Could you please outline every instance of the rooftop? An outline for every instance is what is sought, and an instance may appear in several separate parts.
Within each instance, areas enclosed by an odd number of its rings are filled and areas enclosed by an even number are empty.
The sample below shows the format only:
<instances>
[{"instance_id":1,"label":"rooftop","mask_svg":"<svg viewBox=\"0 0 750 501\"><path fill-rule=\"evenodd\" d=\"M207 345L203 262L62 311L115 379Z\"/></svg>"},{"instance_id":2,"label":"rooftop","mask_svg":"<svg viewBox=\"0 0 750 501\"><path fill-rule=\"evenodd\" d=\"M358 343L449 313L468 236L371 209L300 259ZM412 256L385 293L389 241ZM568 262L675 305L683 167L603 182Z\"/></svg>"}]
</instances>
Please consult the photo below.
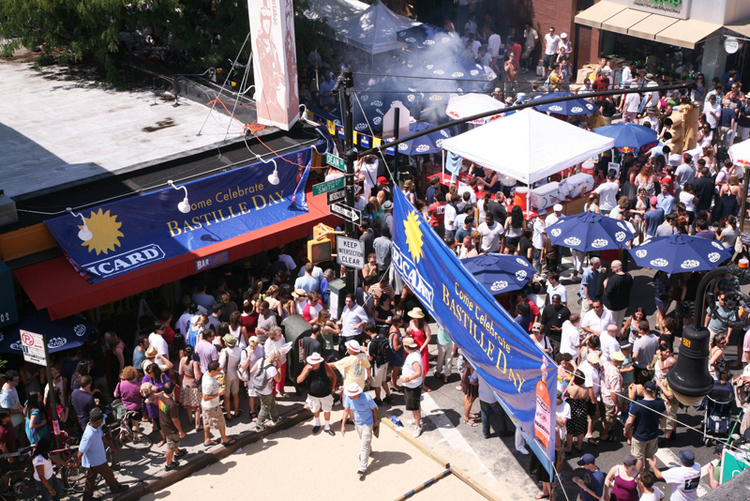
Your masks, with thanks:
<instances>
[{"instance_id":1,"label":"rooftop","mask_svg":"<svg viewBox=\"0 0 750 501\"><path fill-rule=\"evenodd\" d=\"M53 66L34 69L28 58L0 61L0 95L5 96L0 102L0 173L0 189L17 202L110 176L135 171L178 155L182 156L215 148L226 139L235 141L241 131L241 124L218 111L211 112L209 107L181 98L176 103L156 96L153 90L141 90L118 92L104 88L92 75L80 70ZM205 121L202 133L198 134Z\"/></svg>"}]
</instances>

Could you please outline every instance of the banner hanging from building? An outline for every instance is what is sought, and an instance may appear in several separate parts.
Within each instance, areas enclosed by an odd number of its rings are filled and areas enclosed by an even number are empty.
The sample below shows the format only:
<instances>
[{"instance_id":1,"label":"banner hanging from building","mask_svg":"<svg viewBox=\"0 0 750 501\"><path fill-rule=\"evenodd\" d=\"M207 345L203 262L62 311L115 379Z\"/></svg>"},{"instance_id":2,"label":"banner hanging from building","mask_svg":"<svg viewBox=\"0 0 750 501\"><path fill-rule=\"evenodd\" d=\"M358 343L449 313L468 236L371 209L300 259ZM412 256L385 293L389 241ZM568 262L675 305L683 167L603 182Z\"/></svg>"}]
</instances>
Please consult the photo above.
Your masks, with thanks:
<instances>
[{"instance_id":1,"label":"banner hanging from building","mask_svg":"<svg viewBox=\"0 0 750 501\"><path fill-rule=\"evenodd\" d=\"M292 0L248 0L248 6L250 29L252 34L253 70L258 124L275 126L288 131L299 117L298 78L294 24L294 9Z\"/></svg>"},{"instance_id":2,"label":"banner hanging from building","mask_svg":"<svg viewBox=\"0 0 750 501\"><path fill-rule=\"evenodd\" d=\"M516 425L521 428L528 443L545 467L551 472L550 458L554 459L556 393L557 389L557 367L493 298L460 263L456 256L448 249L420 214L405 198L399 190L395 190L392 259L392 265L422 304L445 330L497 395Z\"/></svg>"},{"instance_id":3,"label":"banner hanging from building","mask_svg":"<svg viewBox=\"0 0 750 501\"><path fill-rule=\"evenodd\" d=\"M311 148L274 158L275 164L259 162L219 174L178 185L187 187L190 210L185 214L177 208L185 196L184 190L170 188L81 211L91 238L85 241L78 236L83 226L80 216L68 215L45 221L46 226L77 271L92 284L104 280L281 222L306 212L302 204L293 202L299 178L303 173L299 166L308 166L311 159Z\"/></svg>"}]
</instances>

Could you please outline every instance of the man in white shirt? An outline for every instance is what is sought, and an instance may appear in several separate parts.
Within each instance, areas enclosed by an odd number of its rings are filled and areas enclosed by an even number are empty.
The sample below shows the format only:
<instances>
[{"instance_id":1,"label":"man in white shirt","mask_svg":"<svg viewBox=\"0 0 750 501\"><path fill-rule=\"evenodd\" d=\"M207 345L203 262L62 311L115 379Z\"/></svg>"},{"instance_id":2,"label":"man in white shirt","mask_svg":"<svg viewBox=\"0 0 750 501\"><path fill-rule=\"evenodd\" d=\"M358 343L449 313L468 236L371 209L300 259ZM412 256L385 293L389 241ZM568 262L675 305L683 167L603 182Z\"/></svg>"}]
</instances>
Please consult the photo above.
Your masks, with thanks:
<instances>
[{"instance_id":1,"label":"man in white shirt","mask_svg":"<svg viewBox=\"0 0 750 501\"><path fill-rule=\"evenodd\" d=\"M455 228L455 221L457 216L457 212L455 204L460 202L460 199L456 200L453 200L452 196L449 192L446 196L446 204L444 207L444 221L443 219L445 240L450 242L454 237L456 229Z\"/></svg>"},{"instance_id":2,"label":"man in white shirt","mask_svg":"<svg viewBox=\"0 0 750 501\"><path fill-rule=\"evenodd\" d=\"M598 336L606 330L607 326L614 323L614 321L611 314L603 308L601 301L595 300L592 305L592 309L588 311L583 318L582 322L581 329L588 334Z\"/></svg>"},{"instance_id":3,"label":"man in white shirt","mask_svg":"<svg viewBox=\"0 0 750 501\"><path fill-rule=\"evenodd\" d=\"M606 329L605 333L600 336L601 348L602 353L601 357L605 364L609 364L611 361L611 355L616 352L622 352L617 337L619 330L617 325L613 324L609 324Z\"/></svg>"},{"instance_id":4,"label":"man in white shirt","mask_svg":"<svg viewBox=\"0 0 750 501\"><path fill-rule=\"evenodd\" d=\"M670 501L696 501L698 498L698 488L702 474L701 468L700 464L696 463L694 452L688 449L683 449L678 454L682 466L670 468L662 472L656 467L656 460L653 458L649 459L649 463L653 472L655 477L673 485Z\"/></svg>"},{"instance_id":5,"label":"man in white shirt","mask_svg":"<svg viewBox=\"0 0 750 501\"><path fill-rule=\"evenodd\" d=\"M364 324L369 321L366 311L355 302L354 294L347 294L345 298L345 305L342 311L341 318L339 321L341 328L339 352L339 357L343 358L346 353L346 342L353 339L359 340Z\"/></svg>"},{"instance_id":6,"label":"man in white shirt","mask_svg":"<svg viewBox=\"0 0 750 501\"><path fill-rule=\"evenodd\" d=\"M541 273L541 252L544 244L545 226L541 213L534 220L532 228L533 231L532 236L532 245L534 249L533 260L532 265Z\"/></svg>"},{"instance_id":7,"label":"man in white shirt","mask_svg":"<svg viewBox=\"0 0 750 501\"><path fill-rule=\"evenodd\" d=\"M503 226L496 222L492 214L488 212L485 217L485 221L479 225L477 229L482 235L482 251L487 252L492 252L496 253L500 252L501 237L504 232Z\"/></svg>"},{"instance_id":8,"label":"man in white shirt","mask_svg":"<svg viewBox=\"0 0 750 501\"><path fill-rule=\"evenodd\" d=\"M715 94L710 96L707 104L705 105L704 110L706 117L706 121L709 125L711 127L712 133L715 133L721 116L721 106L718 101Z\"/></svg>"},{"instance_id":9,"label":"man in white shirt","mask_svg":"<svg viewBox=\"0 0 750 501\"><path fill-rule=\"evenodd\" d=\"M556 294L560 296L561 303L565 306L567 306L567 292L565 287L559 281L559 274L556 272L549 272L547 279L547 288L546 290L548 299L551 300L552 296Z\"/></svg>"},{"instance_id":10,"label":"man in white shirt","mask_svg":"<svg viewBox=\"0 0 750 501\"><path fill-rule=\"evenodd\" d=\"M559 349L560 353L569 353L573 358L573 360L577 360L580 352L580 345L581 343L579 327L580 319L580 315L575 313L570 315L569 320L565 321L562 326L561 341L560 347Z\"/></svg>"},{"instance_id":11,"label":"man in white shirt","mask_svg":"<svg viewBox=\"0 0 750 501\"><path fill-rule=\"evenodd\" d=\"M598 186L595 191L600 197L600 209L602 213L611 211L615 207L617 206L617 195L620 187L619 183L616 179L616 172L614 169L610 169L607 176L607 181Z\"/></svg>"},{"instance_id":12,"label":"man in white shirt","mask_svg":"<svg viewBox=\"0 0 750 501\"><path fill-rule=\"evenodd\" d=\"M523 73L528 72L528 67L530 63L531 57L538 42L539 37L537 32L530 23L526 22L523 35L524 39L524 49L521 58L521 69Z\"/></svg>"},{"instance_id":13,"label":"man in white shirt","mask_svg":"<svg viewBox=\"0 0 750 501\"><path fill-rule=\"evenodd\" d=\"M476 36L477 32L477 30L476 15L471 15L469 19L465 24L465 30L469 32L471 34Z\"/></svg>"},{"instance_id":14,"label":"man in white shirt","mask_svg":"<svg viewBox=\"0 0 750 501\"><path fill-rule=\"evenodd\" d=\"M627 94L620 107L623 117L623 123L637 123L637 115L640 109L641 97L639 93L630 93L632 94ZM638 88L638 84L634 82L630 85L631 89Z\"/></svg>"},{"instance_id":15,"label":"man in white shirt","mask_svg":"<svg viewBox=\"0 0 750 501\"><path fill-rule=\"evenodd\" d=\"M631 63L623 66L621 76L621 80L622 88L629 88L633 81L633 69L635 69L635 63Z\"/></svg>"},{"instance_id":16,"label":"man in white shirt","mask_svg":"<svg viewBox=\"0 0 750 501\"><path fill-rule=\"evenodd\" d=\"M165 329L163 324L159 323L154 325L154 331L149 335L148 339L150 347L154 347L157 351L158 355L162 355L168 358L169 356L169 350L167 341L163 337Z\"/></svg>"},{"instance_id":17,"label":"man in white shirt","mask_svg":"<svg viewBox=\"0 0 750 501\"><path fill-rule=\"evenodd\" d=\"M561 41L560 37L555 34L555 28L550 26L548 34L545 35L545 54L544 58L545 74L545 80L554 67L556 60L558 48Z\"/></svg>"}]
</instances>

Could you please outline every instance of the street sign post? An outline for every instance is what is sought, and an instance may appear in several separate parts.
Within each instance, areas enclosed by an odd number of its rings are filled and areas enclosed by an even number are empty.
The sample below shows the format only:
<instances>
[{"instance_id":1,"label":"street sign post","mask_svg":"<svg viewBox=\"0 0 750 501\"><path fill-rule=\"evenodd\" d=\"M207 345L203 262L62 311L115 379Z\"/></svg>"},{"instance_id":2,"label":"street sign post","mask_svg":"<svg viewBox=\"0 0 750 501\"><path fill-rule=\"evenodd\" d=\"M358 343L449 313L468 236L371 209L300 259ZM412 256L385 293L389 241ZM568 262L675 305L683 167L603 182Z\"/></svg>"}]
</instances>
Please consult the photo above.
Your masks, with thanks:
<instances>
[{"instance_id":1,"label":"street sign post","mask_svg":"<svg viewBox=\"0 0 750 501\"><path fill-rule=\"evenodd\" d=\"M361 223L361 211L349 207L339 203L335 203L329 207L330 212L353 224L360 225Z\"/></svg>"},{"instance_id":2,"label":"street sign post","mask_svg":"<svg viewBox=\"0 0 750 501\"><path fill-rule=\"evenodd\" d=\"M330 153L326 153L326 163L331 166L343 172L346 172L345 160Z\"/></svg>"},{"instance_id":3,"label":"street sign post","mask_svg":"<svg viewBox=\"0 0 750 501\"><path fill-rule=\"evenodd\" d=\"M365 247L364 242L353 238L343 237L338 237L336 242L337 262L338 264L357 269L363 269L365 264Z\"/></svg>"},{"instance_id":4,"label":"street sign post","mask_svg":"<svg viewBox=\"0 0 750 501\"><path fill-rule=\"evenodd\" d=\"M341 189L344 189L345 185L345 176L334 179L313 185L313 195L317 196L324 193Z\"/></svg>"},{"instance_id":5,"label":"street sign post","mask_svg":"<svg viewBox=\"0 0 750 501\"><path fill-rule=\"evenodd\" d=\"M23 355L25 361L44 366L47 366L44 335L22 330L20 330Z\"/></svg>"},{"instance_id":6,"label":"street sign post","mask_svg":"<svg viewBox=\"0 0 750 501\"><path fill-rule=\"evenodd\" d=\"M345 203L346 192L344 188L334 191L327 192L327 205L331 205L338 202Z\"/></svg>"}]
</instances>

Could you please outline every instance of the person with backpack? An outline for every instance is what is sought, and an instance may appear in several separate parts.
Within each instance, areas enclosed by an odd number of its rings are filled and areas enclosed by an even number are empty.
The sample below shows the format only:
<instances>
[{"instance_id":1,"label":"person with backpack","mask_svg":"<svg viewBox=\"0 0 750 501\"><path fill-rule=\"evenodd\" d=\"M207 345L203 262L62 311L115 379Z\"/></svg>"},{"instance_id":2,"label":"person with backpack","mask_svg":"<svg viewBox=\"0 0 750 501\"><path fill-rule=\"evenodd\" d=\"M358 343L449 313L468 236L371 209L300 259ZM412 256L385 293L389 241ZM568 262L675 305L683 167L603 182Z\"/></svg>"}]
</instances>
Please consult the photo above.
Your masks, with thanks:
<instances>
[{"instance_id":1,"label":"person with backpack","mask_svg":"<svg viewBox=\"0 0 750 501\"><path fill-rule=\"evenodd\" d=\"M384 332L376 328L374 324L368 323L363 328L366 335L370 336L371 340L367 349L368 358L373 368L372 375L371 386L375 392L375 403L381 406L383 402L390 403L392 398L388 384L387 376L392 353L389 341ZM385 390L385 398L381 401L381 390Z\"/></svg>"},{"instance_id":2,"label":"person with backpack","mask_svg":"<svg viewBox=\"0 0 750 501\"><path fill-rule=\"evenodd\" d=\"M240 364L238 372L239 378L246 383L249 400L250 415L251 421L257 421L258 407L258 394L252 383L251 377L252 373L250 370L258 360L265 356L265 351L263 345L261 345L257 336L254 335L249 338L247 347L242 351Z\"/></svg>"},{"instance_id":3,"label":"person with backpack","mask_svg":"<svg viewBox=\"0 0 750 501\"><path fill-rule=\"evenodd\" d=\"M324 415L324 431L331 436L335 436L335 432L330 427L330 420L333 403L333 395L336 385L336 376L334 370L328 365L320 354L316 352L306 358L306 364L297 379L298 384L305 382L308 395L306 400L306 404L314 414L315 422L312 433L316 434L320 432L320 414L322 409Z\"/></svg>"},{"instance_id":4,"label":"person with backpack","mask_svg":"<svg viewBox=\"0 0 750 501\"><path fill-rule=\"evenodd\" d=\"M281 374L278 368L280 366L281 352L276 350L266 351L266 355L256 362L251 371L252 377L249 383L253 386L259 397L260 401L260 409L257 420L256 427L256 432L264 431L267 428L265 422L270 418L272 426L278 424L280 420L276 406L276 397L273 390L275 385L281 380Z\"/></svg>"}]
</instances>

